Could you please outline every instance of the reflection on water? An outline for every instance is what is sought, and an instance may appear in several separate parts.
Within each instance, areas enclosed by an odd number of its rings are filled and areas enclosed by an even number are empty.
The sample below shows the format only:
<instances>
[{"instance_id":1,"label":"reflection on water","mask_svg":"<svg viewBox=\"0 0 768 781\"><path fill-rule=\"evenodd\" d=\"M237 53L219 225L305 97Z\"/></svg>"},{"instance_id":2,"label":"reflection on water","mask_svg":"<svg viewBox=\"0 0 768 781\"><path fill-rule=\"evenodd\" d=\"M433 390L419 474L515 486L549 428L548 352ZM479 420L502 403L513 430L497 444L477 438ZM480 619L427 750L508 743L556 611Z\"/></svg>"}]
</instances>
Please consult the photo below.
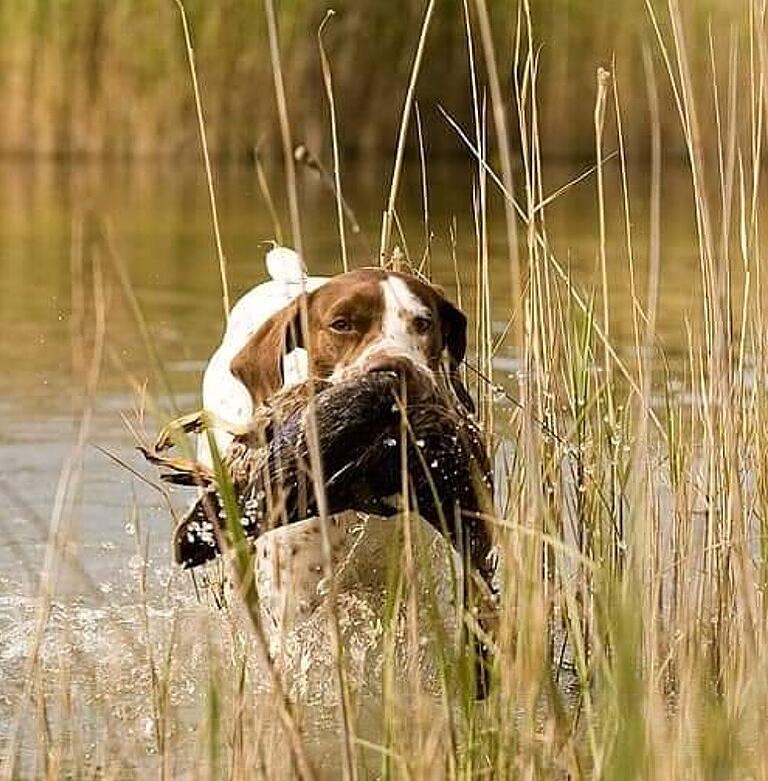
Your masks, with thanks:
<instances>
[{"instance_id":1,"label":"reflection on water","mask_svg":"<svg viewBox=\"0 0 768 781\"><path fill-rule=\"evenodd\" d=\"M61 571L41 651L48 683L55 690L58 677L80 676L84 701L69 705L89 724L93 745L99 743L100 708L108 709L136 750L128 766L149 765L158 740L145 647L135 640L149 626L150 647L161 659L170 642L185 668L171 671L170 703L182 713L194 714L203 693L211 630L211 611L197 603L188 578L172 570L169 561L169 513L157 491L106 455L105 450L145 476L128 424L143 420L150 432L170 406L106 250L93 236L105 231L128 273L178 409L196 407L201 371L220 336L222 325L220 290L203 179L197 168L28 166L4 163L0 168L0 522L4 532L0 541L0 724L10 724L25 677L25 663L39 617L35 595L60 472L76 437L82 382L79 332L93 329L77 318L94 314L92 302L78 299L79 258L99 257L106 282L106 344L67 551L70 561ZM424 225L419 176L405 178L399 210L406 254L418 265L429 241L432 277L456 296L451 233L455 233L461 298L470 315L474 307L475 256L470 172L454 161L429 167L429 230ZM671 363L684 346L683 314L697 303L698 292L689 285L697 260L686 173L668 174L663 206L662 281L658 332ZM239 294L262 277L264 242L276 236L251 170L223 170L218 182L223 235L233 292ZM585 289L598 284L594 184L588 179L557 200L549 209L548 229L552 250ZM346 173L346 195L363 229L350 239L353 265L369 264L375 256L388 167L383 162ZM312 274L340 272L333 198L311 177L302 182L304 252ZM631 299L619 193L610 194L609 252L614 340L620 351L631 349ZM516 313L509 310L509 275L500 205L494 201L490 229L493 317L497 334ZM640 291L646 286L647 181L631 174L635 260ZM497 379L513 389L518 357L502 345L497 357ZM545 177L552 192L579 173L579 167L556 166ZM180 717L174 729L193 731L195 724ZM141 548L148 533L148 566L143 569ZM159 398L158 412L146 399Z\"/></svg>"}]
</instances>

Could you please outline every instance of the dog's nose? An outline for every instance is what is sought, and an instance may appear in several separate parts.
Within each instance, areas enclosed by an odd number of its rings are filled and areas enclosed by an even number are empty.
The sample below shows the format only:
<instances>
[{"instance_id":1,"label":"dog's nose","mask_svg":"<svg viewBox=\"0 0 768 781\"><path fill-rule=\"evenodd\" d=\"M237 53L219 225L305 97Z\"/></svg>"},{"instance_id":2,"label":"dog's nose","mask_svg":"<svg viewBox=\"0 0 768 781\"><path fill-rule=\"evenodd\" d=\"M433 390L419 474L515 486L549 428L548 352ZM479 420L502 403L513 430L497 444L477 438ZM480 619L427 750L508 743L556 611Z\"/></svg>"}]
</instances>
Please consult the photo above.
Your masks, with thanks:
<instances>
[{"instance_id":1,"label":"dog's nose","mask_svg":"<svg viewBox=\"0 0 768 781\"><path fill-rule=\"evenodd\" d=\"M390 372L402 377L406 377L415 370L412 362L406 358L383 354L379 354L370 357L364 364L364 370L366 373L381 372Z\"/></svg>"},{"instance_id":2,"label":"dog's nose","mask_svg":"<svg viewBox=\"0 0 768 781\"><path fill-rule=\"evenodd\" d=\"M362 370L366 373L390 373L399 379L406 386L408 397L413 398L424 396L432 390L432 383L428 374L422 370L407 357L384 354L372 355L365 363Z\"/></svg>"}]
</instances>

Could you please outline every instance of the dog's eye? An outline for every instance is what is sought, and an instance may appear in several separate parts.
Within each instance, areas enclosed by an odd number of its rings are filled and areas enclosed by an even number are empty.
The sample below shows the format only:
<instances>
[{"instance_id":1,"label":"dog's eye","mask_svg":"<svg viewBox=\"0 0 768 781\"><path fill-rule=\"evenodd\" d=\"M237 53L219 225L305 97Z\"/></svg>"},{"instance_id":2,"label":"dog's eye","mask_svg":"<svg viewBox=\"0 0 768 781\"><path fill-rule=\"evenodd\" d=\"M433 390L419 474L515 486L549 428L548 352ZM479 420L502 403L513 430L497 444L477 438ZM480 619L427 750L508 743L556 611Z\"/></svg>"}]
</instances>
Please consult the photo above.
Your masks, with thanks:
<instances>
[{"instance_id":1,"label":"dog's eye","mask_svg":"<svg viewBox=\"0 0 768 781\"><path fill-rule=\"evenodd\" d=\"M416 333L421 335L426 333L430 331L432 327L432 319L427 317L418 316L413 319L413 327Z\"/></svg>"},{"instance_id":2,"label":"dog's eye","mask_svg":"<svg viewBox=\"0 0 768 781\"><path fill-rule=\"evenodd\" d=\"M351 321L346 318L340 317L333 320L330 324L330 328L334 331L341 333L348 333L352 331L354 327Z\"/></svg>"}]
</instances>

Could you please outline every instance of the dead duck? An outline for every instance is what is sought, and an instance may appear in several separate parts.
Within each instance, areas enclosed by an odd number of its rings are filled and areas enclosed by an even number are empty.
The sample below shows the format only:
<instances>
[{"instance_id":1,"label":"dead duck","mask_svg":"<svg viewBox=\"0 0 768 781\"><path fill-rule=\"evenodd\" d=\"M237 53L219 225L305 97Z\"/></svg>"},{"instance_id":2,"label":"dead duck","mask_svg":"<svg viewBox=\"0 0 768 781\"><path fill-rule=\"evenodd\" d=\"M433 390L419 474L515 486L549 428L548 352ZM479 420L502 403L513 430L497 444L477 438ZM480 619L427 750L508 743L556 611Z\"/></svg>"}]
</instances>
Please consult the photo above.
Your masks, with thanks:
<instances>
[{"instance_id":1,"label":"dead duck","mask_svg":"<svg viewBox=\"0 0 768 781\"><path fill-rule=\"evenodd\" d=\"M403 509L403 463L407 464L408 505L445 536L491 586L493 573L490 557L492 538L485 519L491 512L493 488L491 467L480 430L471 417L456 410L436 388L418 389L405 406L400 403L401 377L393 371L378 371L337 383L314 382L296 386L276 396L269 407L259 407L248 430L238 432L224 457L224 465L231 477L246 538L255 538L276 525L293 523L318 514L317 484L312 477L309 441L310 426L315 426L317 447L322 456L323 482L327 511L331 514L352 509L389 518ZM213 472L201 466L145 451L150 460L168 470L163 477L173 483L201 485L203 491L174 532L174 557L182 567L197 567L220 554L219 537L226 533L222 508Z\"/></svg>"},{"instance_id":2,"label":"dead duck","mask_svg":"<svg viewBox=\"0 0 768 781\"><path fill-rule=\"evenodd\" d=\"M495 565L492 535L487 522L494 509L492 471L482 434L472 417L452 404L451 398L433 385L411 384L405 405L401 399L404 378L397 371L381 370L336 382L308 382L276 394L269 405L258 407L249 426L237 432L222 461L234 488L243 534L253 541L276 526L296 523L319 515L318 488L324 493L326 510L330 516L350 509L387 519L401 513L405 503L450 542L464 562L462 585L465 599L482 606L477 618L482 638L492 637L495 620ZM158 451L144 451L149 460L167 470L163 477L171 482L201 487L201 493L174 532L174 556L182 567L193 568L215 559L221 552L220 543L231 544L215 474L203 465L171 458ZM483 698L487 692L488 647L474 632L477 694ZM310 450L311 431L322 460L322 489L312 477ZM183 429L198 430L205 421L196 415L182 423ZM169 437L162 435L159 450L167 448ZM482 584L479 593L475 586L477 573Z\"/></svg>"}]
</instances>

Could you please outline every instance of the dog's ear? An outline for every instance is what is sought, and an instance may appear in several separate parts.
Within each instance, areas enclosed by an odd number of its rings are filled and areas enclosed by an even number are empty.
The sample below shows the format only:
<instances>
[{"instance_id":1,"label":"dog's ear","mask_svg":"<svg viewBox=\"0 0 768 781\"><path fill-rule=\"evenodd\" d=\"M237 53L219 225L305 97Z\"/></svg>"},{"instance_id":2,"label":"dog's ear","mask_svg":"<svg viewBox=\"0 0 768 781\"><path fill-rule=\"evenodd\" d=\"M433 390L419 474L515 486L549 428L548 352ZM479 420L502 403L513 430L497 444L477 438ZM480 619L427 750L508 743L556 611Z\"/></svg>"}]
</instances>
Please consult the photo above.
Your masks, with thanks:
<instances>
[{"instance_id":1,"label":"dog's ear","mask_svg":"<svg viewBox=\"0 0 768 781\"><path fill-rule=\"evenodd\" d=\"M282 358L295 348L303 346L300 323L300 299L296 299L266 321L251 337L230 363L230 371L249 391L254 404L263 403L283 385Z\"/></svg>"},{"instance_id":2,"label":"dog's ear","mask_svg":"<svg viewBox=\"0 0 768 781\"><path fill-rule=\"evenodd\" d=\"M446 298L438 288L437 290L439 297L439 311L443 341L443 347L446 351L448 356L448 373L450 382L460 402L471 412L475 412L475 406L468 390L461 380L459 373L459 368L465 356L467 345L467 319L463 312Z\"/></svg>"}]
</instances>

